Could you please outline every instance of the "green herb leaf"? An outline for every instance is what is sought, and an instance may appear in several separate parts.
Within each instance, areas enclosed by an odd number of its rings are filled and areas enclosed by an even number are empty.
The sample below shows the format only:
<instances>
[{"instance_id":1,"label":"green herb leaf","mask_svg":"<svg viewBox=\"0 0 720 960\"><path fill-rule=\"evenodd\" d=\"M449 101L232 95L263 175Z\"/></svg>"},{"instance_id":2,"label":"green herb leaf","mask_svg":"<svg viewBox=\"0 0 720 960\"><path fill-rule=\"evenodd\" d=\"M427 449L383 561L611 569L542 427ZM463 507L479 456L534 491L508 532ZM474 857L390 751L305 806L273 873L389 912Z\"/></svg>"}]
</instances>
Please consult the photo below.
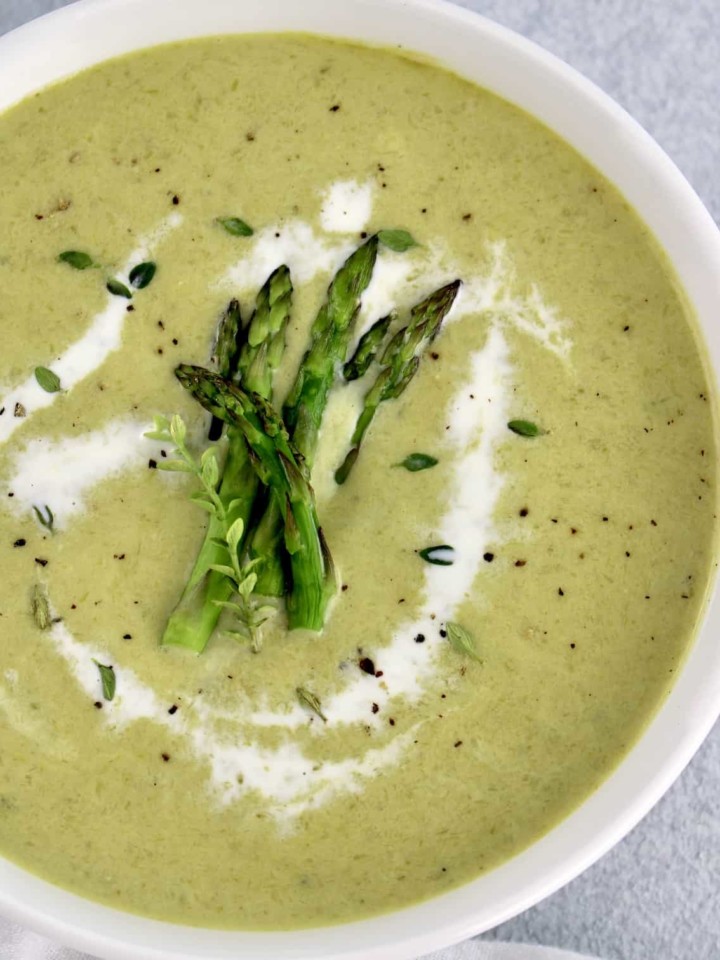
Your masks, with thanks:
<instances>
[{"instance_id":1,"label":"green herb leaf","mask_svg":"<svg viewBox=\"0 0 720 960\"><path fill-rule=\"evenodd\" d=\"M201 472L203 483L206 488L215 488L219 480L219 468L214 448L209 446L203 453L200 460Z\"/></svg>"},{"instance_id":2,"label":"green herb leaf","mask_svg":"<svg viewBox=\"0 0 720 960\"><path fill-rule=\"evenodd\" d=\"M306 706L312 710L323 722L327 723L327 719L322 710L322 706L318 697L307 689L299 686L296 690L297 697L301 705Z\"/></svg>"},{"instance_id":3,"label":"green herb leaf","mask_svg":"<svg viewBox=\"0 0 720 960\"><path fill-rule=\"evenodd\" d=\"M61 381L57 374L48 368L41 366L37 366L34 371L35 377L38 384L45 392L52 393L58 393L61 389Z\"/></svg>"},{"instance_id":4,"label":"green herb leaf","mask_svg":"<svg viewBox=\"0 0 720 960\"><path fill-rule=\"evenodd\" d=\"M418 551L421 558L427 562L435 565L448 566L454 563L453 554L454 556L454 547L445 544L428 547Z\"/></svg>"},{"instance_id":5,"label":"green herb leaf","mask_svg":"<svg viewBox=\"0 0 720 960\"><path fill-rule=\"evenodd\" d=\"M116 688L116 677L113 666L103 665L93 657L93 661L98 668L101 680L103 696L106 701L112 701L114 697Z\"/></svg>"},{"instance_id":6,"label":"green herb leaf","mask_svg":"<svg viewBox=\"0 0 720 960\"><path fill-rule=\"evenodd\" d=\"M421 453L414 453L409 455L402 461L394 465L401 466L411 472L416 472L431 468L436 465L439 461L435 458L429 455Z\"/></svg>"},{"instance_id":7,"label":"green herb leaf","mask_svg":"<svg viewBox=\"0 0 720 960\"><path fill-rule=\"evenodd\" d=\"M536 437L546 433L534 423L526 420L519 419L510 421L507 425L510 430L518 435L525 437Z\"/></svg>"},{"instance_id":8,"label":"green herb leaf","mask_svg":"<svg viewBox=\"0 0 720 960\"><path fill-rule=\"evenodd\" d=\"M123 283L111 277L106 284L106 288L111 294L128 299L132 299L132 293Z\"/></svg>"},{"instance_id":9,"label":"green herb leaf","mask_svg":"<svg viewBox=\"0 0 720 960\"><path fill-rule=\"evenodd\" d=\"M181 416L176 414L171 418L169 430L171 438L178 448L182 448L187 435L187 428Z\"/></svg>"},{"instance_id":10,"label":"green herb leaf","mask_svg":"<svg viewBox=\"0 0 720 960\"><path fill-rule=\"evenodd\" d=\"M129 274L129 283L136 289L142 289L148 286L152 281L155 275L157 269L156 262L148 261L139 264L132 268Z\"/></svg>"},{"instance_id":11,"label":"green herb leaf","mask_svg":"<svg viewBox=\"0 0 720 960\"><path fill-rule=\"evenodd\" d=\"M483 662L476 651L474 639L470 633L460 625L451 621L447 621L445 625L448 640L455 650L472 658L479 662Z\"/></svg>"},{"instance_id":12,"label":"green herb leaf","mask_svg":"<svg viewBox=\"0 0 720 960\"><path fill-rule=\"evenodd\" d=\"M413 247L419 245L408 231L403 229L385 229L378 232L378 237L381 243L388 248L396 252L404 252Z\"/></svg>"},{"instance_id":13,"label":"green herb leaf","mask_svg":"<svg viewBox=\"0 0 720 960\"><path fill-rule=\"evenodd\" d=\"M57 258L59 262L65 263L77 270L85 270L95 266L93 259L86 253L79 251L70 250L60 253Z\"/></svg>"},{"instance_id":14,"label":"green herb leaf","mask_svg":"<svg viewBox=\"0 0 720 960\"><path fill-rule=\"evenodd\" d=\"M48 505L44 506L45 514L36 506L33 505L33 510L37 518L38 522L52 533L54 532L54 516L52 511Z\"/></svg>"},{"instance_id":15,"label":"green herb leaf","mask_svg":"<svg viewBox=\"0 0 720 960\"><path fill-rule=\"evenodd\" d=\"M168 472L175 472L194 473L193 467L181 460L160 460L157 464L157 469Z\"/></svg>"},{"instance_id":16,"label":"green herb leaf","mask_svg":"<svg viewBox=\"0 0 720 960\"><path fill-rule=\"evenodd\" d=\"M238 518L232 523L227 532L226 537L227 546L231 555L237 555L239 545L243 537L245 525L242 518Z\"/></svg>"},{"instance_id":17,"label":"green herb leaf","mask_svg":"<svg viewBox=\"0 0 720 960\"><path fill-rule=\"evenodd\" d=\"M51 624L51 617L48 598L43 586L37 583L33 588L31 596L31 612L34 620L38 628L43 631L47 630Z\"/></svg>"},{"instance_id":18,"label":"green herb leaf","mask_svg":"<svg viewBox=\"0 0 720 960\"><path fill-rule=\"evenodd\" d=\"M245 237L253 236L254 230L244 221L237 217L219 217L215 219L228 233L234 236Z\"/></svg>"}]
</instances>

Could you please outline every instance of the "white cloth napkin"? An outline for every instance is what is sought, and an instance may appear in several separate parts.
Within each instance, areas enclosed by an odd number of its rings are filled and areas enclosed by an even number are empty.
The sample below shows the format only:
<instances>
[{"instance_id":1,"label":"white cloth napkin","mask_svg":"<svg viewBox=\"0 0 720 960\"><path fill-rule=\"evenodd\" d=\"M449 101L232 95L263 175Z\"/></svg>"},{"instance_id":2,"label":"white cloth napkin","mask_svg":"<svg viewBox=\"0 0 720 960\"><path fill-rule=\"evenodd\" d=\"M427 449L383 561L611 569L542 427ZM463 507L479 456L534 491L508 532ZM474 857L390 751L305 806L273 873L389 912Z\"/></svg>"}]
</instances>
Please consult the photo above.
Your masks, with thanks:
<instances>
[{"instance_id":1,"label":"white cloth napkin","mask_svg":"<svg viewBox=\"0 0 720 960\"><path fill-rule=\"evenodd\" d=\"M550 948L509 943L470 941L449 949L424 956L417 960L591 960L578 954ZM95 960L91 957L54 944L42 937L0 918L0 960Z\"/></svg>"}]
</instances>

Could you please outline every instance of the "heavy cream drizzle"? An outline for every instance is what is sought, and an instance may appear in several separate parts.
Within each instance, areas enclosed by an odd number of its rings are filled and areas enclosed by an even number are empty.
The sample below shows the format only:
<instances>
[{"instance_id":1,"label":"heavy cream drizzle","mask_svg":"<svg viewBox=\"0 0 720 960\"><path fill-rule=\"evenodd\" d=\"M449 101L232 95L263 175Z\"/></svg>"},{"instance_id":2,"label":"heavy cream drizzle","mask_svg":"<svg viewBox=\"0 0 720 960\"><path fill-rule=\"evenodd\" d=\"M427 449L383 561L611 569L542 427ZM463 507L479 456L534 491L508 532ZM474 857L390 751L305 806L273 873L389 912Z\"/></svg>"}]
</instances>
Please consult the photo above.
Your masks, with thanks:
<instances>
[{"instance_id":1,"label":"heavy cream drizzle","mask_svg":"<svg viewBox=\"0 0 720 960\"><path fill-rule=\"evenodd\" d=\"M108 294L105 308L95 316L89 327L80 339L71 344L61 356L47 363L60 379L62 391L69 391L87 376L100 367L109 355L120 348L122 341L122 332L127 313L127 301L123 298ZM0 444L4 443L34 412L52 405L61 394L47 392L41 389L33 373L22 383L8 390L0 402L0 406L5 407L5 415L0 418ZM141 240L128 258L117 278L125 284L129 284L128 274L132 267L150 257L154 249L169 232L180 225L183 218L178 212L167 217L151 234ZM19 417L13 415L17 404L24 408L25 416Z\"/></svg>"},{"instance_id":2,"label":"heavy cream drizzle","mask_svg":"<svg viewBox=\"0 0 720 960\"><path fill-rule=\"evenodd\" d=\"M438 527L438 542L452 543L455 553L453 567L428 566L424 572L424 599L418 616L402 626L376 656L376 665L384 671L383 683L356 671L335 695L321 697L329 726L379 723L369 709L372 701L384 706L399 697L412 702L436 674L442 621L451 618L472 589L486 544L502 540L492 517L506 478L496 469L496 453L507 437L512 370L507 331L514 327L566 362L571 346L562 321L533 286L527 296L518 295L513 265L503 242L484 250L485 269L468 278L446 322L487 323L486 344L469 358L468 378L449 402L445 440L455 458L449 506ZM289 734L278 748L263 747L252 738L252 728L270 727L291 730L306 725L320 737L326 725L309 721L307 712L298 705L272 712L260 703L241 703L231 715L196 700L171 719L152 691L130 668L117 663L118 693L103 713L109 725L119 728L145 717L184 737L192 754L207 765L209 781L221 802L231 802L247 791L259 791L275 818L287 820L342 793L359 790L364 779L399 761L413 733L376 735L362 756L319 764L305 755ZM245 256L218 281L243 294L256 289L279 263L288 263L298 285L324 274L329 278L357 243L327 235L355 231L365 226L372 214L369 187L350 180L331 185L323 195L320 233L303 220L291 220L259 230L245 248ZM459 273L445 245L437 243L402 254L381 250L371 284L364 295L357 335L396 305L405 308ZM31 443L16 458L16 494L23 505L56 496L69 516L90 487L110 473L146 459L131 448L130 432L139 438L139 425L115 421L86 439L95 449L94 463L88 471L69 472L57 492L32 489L28 479L42 452ZM68 390L119 347L125 305L112 298L86 334L52 366ZM330 428L321 437L314 477L320 503L337 491L332 477L341 454L329 440L340 431L348 435L362 404L363 385L355 384L334 391L325 417ZM101 699L100 678L92 657L108 662L102 650L92 650L75 639L62 622L54 625L49 636L87 696ZM29 412L50 404L55 396L41 392L32 378L6 396L5 405L21 402ZM67 439L56 452L71 466L77 451ZM111 457L103 449L120 437L123 452ZM128 259L130 264L147 255L150 239ZM151 242L179 223L178 217L163 224ZM10 435L6 423L0 423L0 443ZM413 642L418 632L427 637L423 645Z\"/></svg>"}]
</instances>

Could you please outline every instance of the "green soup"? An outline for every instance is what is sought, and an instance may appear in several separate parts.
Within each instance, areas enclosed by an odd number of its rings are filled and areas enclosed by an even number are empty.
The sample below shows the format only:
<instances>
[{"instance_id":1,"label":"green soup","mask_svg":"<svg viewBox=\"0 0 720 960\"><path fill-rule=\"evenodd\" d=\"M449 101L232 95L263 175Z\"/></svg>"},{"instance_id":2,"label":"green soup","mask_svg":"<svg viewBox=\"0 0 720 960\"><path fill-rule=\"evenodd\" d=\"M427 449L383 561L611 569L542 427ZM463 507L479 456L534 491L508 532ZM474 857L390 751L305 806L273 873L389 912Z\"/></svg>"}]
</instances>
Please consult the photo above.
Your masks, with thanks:
<instances>
[{"instance_id":1,"label":"green soup","mask_svg":"<svg viewBox=\"0 0 720 960\"><path fill-rule=\"evenodd\" d=\"M273 929L342 922L402 907L464 883L521 851L577 807L618 764L666 697L702 611L715 544L715 441L705 360L678 283L653 239L616 190L566 144L517 108L441 69L393 53L302 36L237 36L167 46L104 64L26 100L0 118L0 328L2 332L0 439L0 853L66 889L136 913L202 926ZM404 393L380 405L346 484L334 482L380 355L364 378L347 384L337 369L311 474L320 520L337 569L338 589L322 632L288 629L282 600L264 627L260 654L234 634L229 611L201 656L160 642L205 532L209 515L189 500L196 479L156 469L173 456L171 443L145 438L156 416L182 415L195 454L207 445L208 417L174 378L177 363L208 364L219 315L234 296L249 319L257 291L273 269L287 263L294 287L287 343L274 388L279 403L290 387L330 280L351 251L377 230L406 230L415 243L383 243L350 342L395 307L405 324L409 308L445 282L463 280L458 298ZM158 268L148 285L130 283L128 269L150 261ZM417 471L401 464L413 453L438 461Z\"/></svg>"}]
</instances>

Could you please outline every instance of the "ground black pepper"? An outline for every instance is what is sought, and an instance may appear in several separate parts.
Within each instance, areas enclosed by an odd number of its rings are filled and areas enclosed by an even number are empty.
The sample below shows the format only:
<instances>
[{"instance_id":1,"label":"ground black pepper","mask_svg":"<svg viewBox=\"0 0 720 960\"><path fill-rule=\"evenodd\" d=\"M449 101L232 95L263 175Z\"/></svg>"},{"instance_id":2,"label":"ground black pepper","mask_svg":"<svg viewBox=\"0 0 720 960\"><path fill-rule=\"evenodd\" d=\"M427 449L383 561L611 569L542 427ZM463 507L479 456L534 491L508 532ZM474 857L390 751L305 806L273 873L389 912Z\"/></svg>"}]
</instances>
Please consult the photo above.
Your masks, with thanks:
<instances>
[{"instance_id":1,"label":"ground black pepper","mask_svg":"<svg viewBox=\"0 0 720 960\"><path fill-rule=\"evenodd\" d=\"M361 670L371 675L376 675L375 666L372 660L367 657L363 657L358 664Z\"/></svg>"}]
</instances>

